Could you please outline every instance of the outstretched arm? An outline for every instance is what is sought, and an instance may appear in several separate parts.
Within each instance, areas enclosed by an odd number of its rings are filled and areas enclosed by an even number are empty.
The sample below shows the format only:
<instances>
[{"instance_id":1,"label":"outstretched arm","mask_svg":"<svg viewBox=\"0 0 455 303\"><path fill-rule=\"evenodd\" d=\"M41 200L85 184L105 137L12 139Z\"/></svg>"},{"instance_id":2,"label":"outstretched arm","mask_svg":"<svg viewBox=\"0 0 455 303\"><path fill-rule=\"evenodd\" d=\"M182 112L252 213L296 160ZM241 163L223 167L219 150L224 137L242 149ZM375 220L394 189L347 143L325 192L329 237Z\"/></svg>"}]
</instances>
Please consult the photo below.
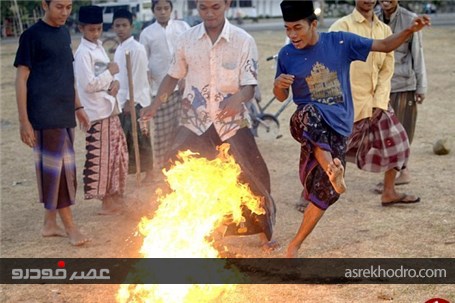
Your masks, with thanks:
<instances>
[{"instance_id":1,"label":"outstretched arm","mask_svg":"<svg viewBox=\"0 0 455 303\"><path fill-rule=\"evenodd\" d=\"M160 85L154 102L150 105L146 107L141 110L141 118L146 120L153 118L161 104L167 102L167 100L170 95L174 90L179 80L168 75L167 74L162 81Z\"/></svg>"},{"instance_id":2,"label":"outstretched arm","mask_svg":"<svg viewBox=\"0 0 455 303\"><path fill-rule=\"evenodd\" d=\"M394 50L407 40L408 38L412 36L414 32L417 32L421 30L426 26L430 26L431 25L429 16L423 15L425 16L420 16L414 19L411 25L406 29L398 33L396 33L384 39L380 40L374 40L372 46L371 51L384 52L390 52Z\"/></svg>"}]
</instances>

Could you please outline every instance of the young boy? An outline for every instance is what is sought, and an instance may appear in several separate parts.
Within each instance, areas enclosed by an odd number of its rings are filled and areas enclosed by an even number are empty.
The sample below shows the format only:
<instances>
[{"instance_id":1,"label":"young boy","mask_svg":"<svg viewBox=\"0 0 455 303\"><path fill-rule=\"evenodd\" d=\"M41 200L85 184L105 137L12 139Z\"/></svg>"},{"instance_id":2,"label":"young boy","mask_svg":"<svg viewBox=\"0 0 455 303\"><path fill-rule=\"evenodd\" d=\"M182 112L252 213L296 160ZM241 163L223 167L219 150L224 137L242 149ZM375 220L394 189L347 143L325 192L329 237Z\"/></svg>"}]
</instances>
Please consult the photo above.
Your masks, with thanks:
<instances>
[{"instance_id":1,"label":"young boy","mask_svg":"<svg viewBox=\"0 0 455 303\"><path fill-rule=\"evenodd\" d=\"M90 119L91 125L86 135L86 148L87 152L84 173L84 185L85 199L102 199L102 207L98 213L102 215L116 214L120 210L122 199L125 189L128 165L128 151L125 136L118 117L119 109L116 97L119 87L119 82L114 80L114 75L120 71L117 64L110 61L99 39L102 33L102 25L103 21L102 8L97 6L82 6L79 12L79 29L83 36L80 44L75 54L75 75L80 99Z\"/></svg>"},{"instance_id":2,"label":"young boy","mask_svg":"<svg viewBox=\"0 0 455 303\"><path fill-rule=\"evenodd\" d=\"M28 29L21 35L14 65L17 69L16 80L16 95L20 126L20 134L22 142L33 148L35 156L35 163L40 201L45 207L44 225L41 231L43 237L68 235L71 244L76 246L81 245L88 241L87 237L83 235L74 223L70 206L75 203L76 185L76 172L74 148L74 128L76 124L76 116L82 128L87 129L89 125L89 120L77 97L74 85L73 56L71 46L71 37L65 25L66 20L70 16L72 8L72 0L42 0L42 7L45 12L44 17ZM65 230L58 226L56 218L58 212Z\"/></svg>"},{"instance_id":3,"label":"young boy","mask_svg":"<svg viewBox=\"0 0 455 303\"><path fill-rule=\"evenodd\" d=\"M148 57L148 63L151 86L152 96L156 96L157 91L161 82L166 75L172 60L179 36L190 28L188 24L184 21L171 19L173 4L172 0L152 0L152 11L156 19L154 23L145 28L142 32L139 40L145 47ZM160 106L153 120L154 125L153 134L154 132L153 141L154 167L155 173L153 177L162 176L161 171L168 160L171 145L179 125L183 87L180 87L172 92L167 101Z\"/></svg>"},{"instance_id":4,"label":"young boy","mask_svg":"<svg viewBox=\"0 0 455 303\"><path fill-rule=\"evenodd\" d=\"M344 32L319 33L317 29L318 21L315 15L312 1L282 1L281 6L287 36L290 38L291 43L282 48L278 56L277 70L273 91L279 101L285 101L292 87L293 98L298 107L291 118L290 125L292 135L301 145L299 169L300 178L305 190L305 199L311 202L305 211L301 225L296 235L288 246L287 257L297 257L299 248L330 206L335 203L346 189L344 181L344 172L347 138L352 132L354 113L349 74L351 62L358 60L365 61L371 51L387 53L396 48L415 32L430 24L428 17L416 18L410 26L401 32L381 40L375 40Z\"/></svg>"},{"instance_id":5,"label":"young boy","mask_svg":"<svg viewBox=\"0 0 455 303\"><path fill-rule=\"evenodd\" d=\"M117 48L113 60L119 64L119 73L115 75L115 79L119 81L120 87L117 97L123 112L119 116L127 140L129 156L129 173L135 173L135 163L132 127L132 123L137 123L137 130L141 129L137 121L131 121L130 110L136 110L136 117L139 118L140 109L151 104L151 100L150 87L148 81L148 62L146 52L144 46L134 39L132 35L133 27L132 13L125 9L121 9L114 12L113 19L113 28L121 44ZM153 157L151 141L147 131L138 131L138 136L141 170L147 172L144 181L148 182L152 181ZM130 52L131 64L131 69L134 86L134 93L135 109L129 108L129 85L126 60L125 53Z\"/></svg>"}]
</instances>

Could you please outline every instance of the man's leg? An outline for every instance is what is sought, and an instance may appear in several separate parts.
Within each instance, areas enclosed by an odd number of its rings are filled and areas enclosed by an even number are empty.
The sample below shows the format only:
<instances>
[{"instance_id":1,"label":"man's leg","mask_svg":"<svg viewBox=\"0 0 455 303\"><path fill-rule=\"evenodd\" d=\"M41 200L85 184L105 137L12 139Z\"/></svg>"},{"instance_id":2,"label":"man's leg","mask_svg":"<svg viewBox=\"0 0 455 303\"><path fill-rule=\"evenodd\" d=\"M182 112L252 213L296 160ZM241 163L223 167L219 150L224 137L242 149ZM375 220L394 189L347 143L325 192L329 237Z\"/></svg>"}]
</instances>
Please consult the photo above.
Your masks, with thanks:
<instances>
[{"instance_id":1,"label":"man's leg","mask_svg":"<svg viewBox=\"0 0 455 303\"><path fill-rule=\"evenodd\" d=\"M331 153L320 148L316 146L314 150L315 158L319 164L327 174L332 185L337 193L340 194L344 193L346 190L346 185L344 179L344 168L341 162L338 158L333 159Z\"/></svg>"},{"instance_id":2,"label":"man's leg","mask_svg":"<svg viewBox=\"0 0 455 303\"><path fill-rule=\"evenodd\" d=\"M323 215L325 211L324 211L317 207L311 202L306 209L304 213L302 221L299 229L297 233L293 239L288 246L287 251L286 257L291 258L296 258L297 256L298 250L303 242L312 231L319 221Z\"/></svg>"},{"instance_id":3,"label":"man's leg","mask_svg":"<svg viewBox=\"0 0 455 303\"><path fill-rule=\"evenodd\" d=\"M58 225L56 219L57 211L55 210L49 210L45 209L44 223L43 227L41 231L41 235L44 237L60 236L65 237L66 235L65 231L59 226Z\"/></svg>"},{"instance_id":4,"label":"man's leg","mask_svg":"<svg viewBox=\"0 0 455 303\"><path fill-rule=\"evenodd\" d=\"M413 195L409 195L402 193L398 193L395 188L395 181L397 173L396 169L391 169L386 171L384 175L384 188L381 199L383 205L390 203L392 204L397 203L415 203L420 201L420 199Z\"/></svg>"},{"instance_id":5,"label":"man's leg","mask_svg":"<svg viewBox=\"0 0 455 303\"><path fill-rule=\"evenodd\" d=\"M58 209L59 214L65 228L65 230L70 240L70 243L75 246L79 246L89 241L89 238L82 234L78 228L75 224L73 220L72 212L70 206Z\"/></svg>"},{"instance_id":6,"label":"man's leg","mask_svg":"<svg viewBox=\"0 0 455 303\"><path fill-rule=\"evenodd\" d=\"M398 119L404 128L408 137L409 145L412 143L415 131L417 115L417 109L416 96L415 91L406 91L404 92L390 93L390 105L392 106L395 115ZM410 183L411 179L411 175L408 168L403 168L400 172L399 176L395 180L395 185L401 185Z\"/></svg>"},{"instance_id":7,"label":"man's leg","mask_svg":"<svg viewBox=\"0 0 455 303\"><path fill-rule=\"evenodd\" d=\"M260 244L263 250L268 251L272 251L279 248L279 245L276 241L272 240L272 226L275 219L275 206L273 200L270 195L271 189L270 175L266 163L261 154L254 138L251 132L248 128L243 128L238 130L236 135L227 140L231 147L230 149L236 161L240 166L242 170L242 181L248 183L253 193L256 195L264 197L265 201L265 206L267 213L268 230L267 232L259 233Z\"/></svg>"}]
</instances>

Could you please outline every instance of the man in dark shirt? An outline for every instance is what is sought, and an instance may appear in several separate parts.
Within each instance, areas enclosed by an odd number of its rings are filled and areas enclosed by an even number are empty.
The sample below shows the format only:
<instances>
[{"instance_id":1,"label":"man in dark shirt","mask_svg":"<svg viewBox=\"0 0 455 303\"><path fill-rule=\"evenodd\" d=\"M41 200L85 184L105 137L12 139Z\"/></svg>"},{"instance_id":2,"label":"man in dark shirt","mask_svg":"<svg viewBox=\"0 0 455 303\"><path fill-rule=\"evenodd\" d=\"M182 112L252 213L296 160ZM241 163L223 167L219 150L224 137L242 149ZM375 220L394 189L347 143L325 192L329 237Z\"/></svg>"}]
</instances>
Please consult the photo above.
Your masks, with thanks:
<instances>
[{"instance_id":1,"label":"man in dark shirt","mask_svg":"<svg viewBox=\"0 0 455 303\"><path fill-rule=\"evenodd\" d=\"M17 69L16 80L16 96L18 108L20 127L20 134L22 142L33 148L35 155L35 162L40 200L44 204L45 210L44 226L41 232L42 236L68 236L72 245L82 245L89 239L79 231L78 227L74 224L70 207L75 202L76 184L76 175L75 158L73 145L76 122L75 116L79 120L81 127L85 129L89 127L89 120L77 97L74 87L73 59L70 34L64 25L72 10L72 0L46 0L41 3L45 13L44 17L28 29L21 35L14 65ZM57 211L60 216L65 230L59 227L57 223Z\"/></svg>"}]
</instances>

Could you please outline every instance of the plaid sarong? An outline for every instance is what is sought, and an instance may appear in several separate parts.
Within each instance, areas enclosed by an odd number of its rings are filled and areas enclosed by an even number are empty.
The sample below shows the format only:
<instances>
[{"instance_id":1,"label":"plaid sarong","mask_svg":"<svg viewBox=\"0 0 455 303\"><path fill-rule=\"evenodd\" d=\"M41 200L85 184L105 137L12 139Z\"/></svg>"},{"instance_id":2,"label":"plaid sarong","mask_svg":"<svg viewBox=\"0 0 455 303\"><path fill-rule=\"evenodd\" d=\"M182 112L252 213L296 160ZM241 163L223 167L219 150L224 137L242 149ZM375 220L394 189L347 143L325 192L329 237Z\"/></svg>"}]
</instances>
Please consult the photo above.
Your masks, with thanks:
<instances>
[{"instance_id":1,"label":"plaid sarong","mask_svg":"<svg viewBox=\"0 0 455 303\"><path fill-rule=\"evenodd\" d=\"M171 94L166 102L161 104L153 119L153 132L154 136L152 142L155 168L160 170L164 168L165 162L169 160L169 153L179 125L179 120L181 108L181 104L182 96L177 90Z\"/></svg>"},{"instance_id":2,"label":"plaid sarong","mask_svg":"<svg viewBox=\"0 0 455 303\"><path fill-rule=\"evenodd\" d=\"M371 172L384 172L393 169L401 170L406 167L407 161L410 154L410 150L408 138L405 130L395 115L390 105L387 111L376 108L371 118L363 119L355 123L352 133L348 140L348 149L346 155L347 160L356 164L360 169Z\"/></svg>"},{"instance_id":3,"label":"plaid sarong","mask_svg":"<svg viewBox=\"0 0 455 303\"><path fill-rule=\"evenodd\" d=\"M84 187L85 199L103 199L107 196L118 195L123 195L126 183L128 167L128 151L125 136L118 116L113 116L93 123L86 135L86 158L84 170Z\"/></svg>"},{"instance_id":4,"label":"plaid sarong","mask_svg":"<svg viewBox=\"0 0 455 303\"><path fill-rule=\"evenodd\" d=\"M320 166L315 157L314 150L316 146L325 151L330 152L333 158L338 158L344 167L346 167L345 155L346 145L346 138L334 131L326 124L317 108L311 104L307 104L301 108L297 109L290 119L290 130L293 138L301 144L299 167L299 173L301 182L304 187L303 195L304 199L310 201L320 209L325 210L339 199L340 195L335 191L324 169Z\"/></svg>"},{"instance_id":5,"label":"plaid sarong","mask_svg":"<svg viewBox=\"0 0 455 303\"><path fill-rule=\"evenodd\" d=\"M75 156L73 145L74 141L74 129L70 128L64 128L62 129L52 129L36 130L35 135L37 144L34 148L34 154L38 188L40 202L44 203L44 207L48 210L52 210L64 208L70 206L75 203L76 187L77 186Z\"/></svg>"}]
</instances>

